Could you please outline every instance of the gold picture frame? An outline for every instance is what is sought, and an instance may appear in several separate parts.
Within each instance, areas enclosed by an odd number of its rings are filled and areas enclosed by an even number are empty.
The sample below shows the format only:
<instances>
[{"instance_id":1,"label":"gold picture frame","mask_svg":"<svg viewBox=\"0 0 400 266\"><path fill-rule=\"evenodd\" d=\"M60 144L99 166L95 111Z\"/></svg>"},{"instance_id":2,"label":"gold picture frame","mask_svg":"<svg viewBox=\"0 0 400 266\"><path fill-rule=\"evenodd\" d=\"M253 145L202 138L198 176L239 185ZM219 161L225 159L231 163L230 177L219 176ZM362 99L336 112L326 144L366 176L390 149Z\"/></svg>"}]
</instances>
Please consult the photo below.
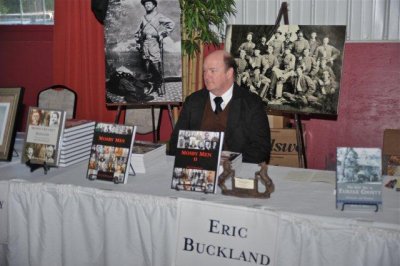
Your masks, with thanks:
<instances>
[{"instance_id":1,"label":"gold picture frame","mask_svg":"<svg viewBox=\"0 0 400 266\"><path fill-rule=\"evenodd\" d=\"M16 130L16 119L18 112L20 106L22 102L23 88L0 88L0 160L9 161L11 160L14 146Z\"/></svg>"}]
</instances>

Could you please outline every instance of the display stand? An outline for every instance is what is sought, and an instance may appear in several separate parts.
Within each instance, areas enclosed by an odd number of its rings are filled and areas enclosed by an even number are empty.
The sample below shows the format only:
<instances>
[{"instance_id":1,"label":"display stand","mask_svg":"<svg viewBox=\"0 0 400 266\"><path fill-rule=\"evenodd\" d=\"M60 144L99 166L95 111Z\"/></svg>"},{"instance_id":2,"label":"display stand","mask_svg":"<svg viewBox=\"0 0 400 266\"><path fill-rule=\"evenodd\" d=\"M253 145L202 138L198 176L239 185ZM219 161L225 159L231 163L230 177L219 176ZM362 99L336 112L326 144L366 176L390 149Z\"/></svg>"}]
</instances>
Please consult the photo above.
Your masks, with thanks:
<instances>
[{"instance_id":1,"label":"display stand","mask_svg":"<svg viewBox=\"0 0 400 266\"><path fill-rule=\"evenodd\" d=\"M50 169L50 167L47 163L43 161L33 160L28 160L26 163L26 164L30 169L31 173L32 172L40 168L43 168L45 176L47 174Z\"/></svg>"},{"instance_id":2,"label":"display stand","mask_svg":"<svg viewBox=\"0 0 400 266\"><path fill-rule=\"evenodd\" d=\"M303 131L300 116L298 113L294 113L294 117L296 129L296 137L298 145L298 155L299 167L303 168L307 168L307 162L306 158L304 140L303 135ZM287 2L282 2L274 27L270 35L272 35L278 28L283 17L285 25L289 25L288 10L288 6Z\"/></svg>"},{"instance_id":3,"label":"display stand","mask_svg":"<svg viewBox=\"0 0 400 266\"><path fill-rule=\"evenodd\" d=\"M374 206L376 207L374 212L378 212L379 208L379 205L376 203L359 203L349 202L345 202L343 203L342 204L341 211L344 211L345 205L358 205L362 206L360 205Z\"/></svg>"}]
</instances>

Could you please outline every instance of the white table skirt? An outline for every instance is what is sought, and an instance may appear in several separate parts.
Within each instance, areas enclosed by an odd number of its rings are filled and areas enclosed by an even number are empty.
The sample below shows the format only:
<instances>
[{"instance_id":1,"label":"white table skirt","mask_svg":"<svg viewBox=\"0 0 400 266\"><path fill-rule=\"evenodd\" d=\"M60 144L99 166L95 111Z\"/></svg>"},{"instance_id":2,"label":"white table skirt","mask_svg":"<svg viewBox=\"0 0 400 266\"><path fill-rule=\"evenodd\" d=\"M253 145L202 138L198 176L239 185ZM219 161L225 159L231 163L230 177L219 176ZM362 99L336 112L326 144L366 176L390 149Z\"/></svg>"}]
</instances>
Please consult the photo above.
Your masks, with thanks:
<instances>
[{"instance_id":1,"label":"white table skirt","mask_svg":"<svg viewBox=\"0 0 400 266\"><path fill-rule=\"evenodd\" d=\"M177 227L177 200L173 198L131 193L111 191L71 185L9 181L9 230L8 253L9 265L97 265L158 265L162 266L171 265L175 254ZM356 266L397 265L400 260L400 228L395 225L364 222L348 219L297 214L278 210L280 220L278 236L276 265L349 265Z\"/></svg>"}]
</instances>

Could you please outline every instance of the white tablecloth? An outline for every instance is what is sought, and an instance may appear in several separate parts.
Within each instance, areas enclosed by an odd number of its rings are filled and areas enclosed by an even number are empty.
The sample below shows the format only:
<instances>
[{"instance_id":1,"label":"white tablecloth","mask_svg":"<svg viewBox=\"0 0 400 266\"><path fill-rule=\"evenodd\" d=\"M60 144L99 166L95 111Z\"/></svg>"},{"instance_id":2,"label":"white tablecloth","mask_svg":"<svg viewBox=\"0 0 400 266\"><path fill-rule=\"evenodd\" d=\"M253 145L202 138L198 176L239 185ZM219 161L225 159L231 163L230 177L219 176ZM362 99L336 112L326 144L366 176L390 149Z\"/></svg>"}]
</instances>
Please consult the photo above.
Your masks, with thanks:
<instances>
[{"instance_id":1,"label":"white tablecloth","mask_svg":"<svg viewBox=\"0 0 400 266\"><path fill-rule=\"evenodd\" d=\"M125 186L85 180L86 163L82 163L69 168L51 169L46 177L40 169L30 174L30 170L22 165L16 164L0 168L0 186L8 188L8 198L0 194L0 200L6 201L8 210L0 209L0 232L7 231L0 241L0 264L21 265L171 265L175 254L177 227L177 197L188 198L261 209L278 214L280 219L278 233L277 252L275 260L276 265L400 265L400 193L384 188L383 211L376 213L372 212L340 211L335 209L334 185L330 183L289 181L284 177L295 171L312 174L318 171L277 167L271 167L269 172L276 186L276 190L270 199L247 199L224 196L219 193L212 195L190 192L178 192L170 189L173 158L168 157L145 175L131 176ZM257 165L243 164L241 173L250 177L257 169ZM3 223L1 218L7 216L7 223Z\"/></svg>"}]
</instances>

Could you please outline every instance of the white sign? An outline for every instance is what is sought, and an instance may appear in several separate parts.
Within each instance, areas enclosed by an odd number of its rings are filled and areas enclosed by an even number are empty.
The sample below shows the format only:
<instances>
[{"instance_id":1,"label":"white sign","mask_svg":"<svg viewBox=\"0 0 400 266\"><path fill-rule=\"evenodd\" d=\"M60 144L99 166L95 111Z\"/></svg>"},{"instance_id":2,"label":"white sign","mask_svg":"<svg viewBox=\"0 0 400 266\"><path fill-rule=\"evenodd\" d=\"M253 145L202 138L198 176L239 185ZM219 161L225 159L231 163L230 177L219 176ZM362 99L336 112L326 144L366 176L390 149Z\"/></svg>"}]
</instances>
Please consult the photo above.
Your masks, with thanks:
<instances>
[{"instance_id":1,"label":"white sign","mask_svg":"<svg viewBox=\"0 0 400 266\"><path fill-rule=\"evenodd\" d=\"M174 265L181 266L185 266L189 265L193 266L216 265L220 266L251 265L274 265L278 224L279 217L274 212L250 208L219 204L207 202L184 199L178 199L178 231L176 257Z\"/></svg>"}]
</instances>

